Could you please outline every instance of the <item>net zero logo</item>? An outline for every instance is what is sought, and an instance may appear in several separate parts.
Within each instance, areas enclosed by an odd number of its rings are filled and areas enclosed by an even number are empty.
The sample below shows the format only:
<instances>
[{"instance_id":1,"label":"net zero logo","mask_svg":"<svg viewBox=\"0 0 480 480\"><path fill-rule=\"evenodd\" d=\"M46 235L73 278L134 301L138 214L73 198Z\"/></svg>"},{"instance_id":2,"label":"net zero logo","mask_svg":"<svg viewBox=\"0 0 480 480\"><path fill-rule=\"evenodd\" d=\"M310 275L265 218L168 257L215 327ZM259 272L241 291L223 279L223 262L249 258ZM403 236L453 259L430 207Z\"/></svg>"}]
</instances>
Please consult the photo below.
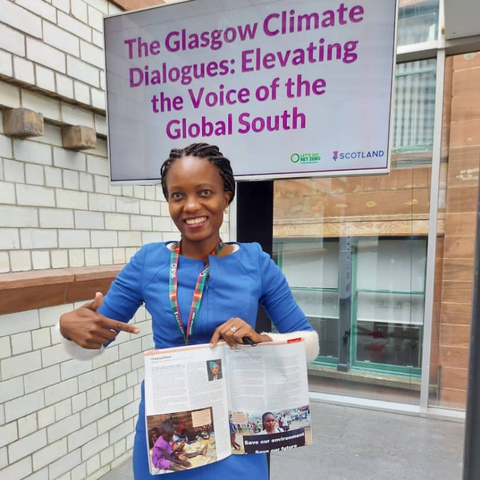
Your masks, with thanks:
<instances>
[{"instance_id":1,"label":"net zero logo","mask_svg":"<svg viewBox=\"0 0 480 480\"><path fill-rule=\"evenodd\" d=\"M291 162L296 164L298 163L303 164L307 164L318 163L321 159L319 153L293 153L290 158Z\"/></svg>"}]
</instances>

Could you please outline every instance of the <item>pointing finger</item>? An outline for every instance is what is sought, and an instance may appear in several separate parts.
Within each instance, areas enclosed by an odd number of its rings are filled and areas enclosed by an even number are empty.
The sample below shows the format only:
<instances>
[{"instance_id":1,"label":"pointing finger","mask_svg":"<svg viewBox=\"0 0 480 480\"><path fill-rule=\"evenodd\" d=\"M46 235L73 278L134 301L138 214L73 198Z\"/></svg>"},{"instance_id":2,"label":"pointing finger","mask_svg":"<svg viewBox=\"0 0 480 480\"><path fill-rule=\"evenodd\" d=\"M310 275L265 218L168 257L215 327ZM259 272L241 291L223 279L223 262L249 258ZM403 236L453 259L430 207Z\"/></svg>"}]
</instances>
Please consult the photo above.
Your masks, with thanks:
<instances>
[{"instance_id":1,"label":"pointing finger","mask_svg":"<svg viewBox=\"0 0 480 480\"><path fill-rule=\"evenodd\" d=\"M113 329L119 331L123 331L129 333L136 334L140 332L139 328L133 325L119 321L110 319L106 317L105 316L103 322L102 320L102 325L110 329Z\"/></svg>"}]
</instances>

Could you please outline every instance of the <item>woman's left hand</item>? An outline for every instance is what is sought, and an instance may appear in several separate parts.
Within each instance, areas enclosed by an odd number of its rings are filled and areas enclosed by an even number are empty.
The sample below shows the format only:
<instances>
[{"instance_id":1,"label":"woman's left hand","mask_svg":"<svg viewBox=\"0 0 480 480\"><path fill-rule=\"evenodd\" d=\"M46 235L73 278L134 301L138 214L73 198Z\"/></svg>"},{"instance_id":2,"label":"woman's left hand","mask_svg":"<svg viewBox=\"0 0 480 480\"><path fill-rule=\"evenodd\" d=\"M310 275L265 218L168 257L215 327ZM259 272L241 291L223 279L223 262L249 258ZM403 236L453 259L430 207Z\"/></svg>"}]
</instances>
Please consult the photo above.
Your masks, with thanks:
<instances>
[{"instance_id":1,"label":"woman's left hand","mask_svg":"<svg viewBox=\"0 0 480 480\"><path fill-rule=\"evenodd\" d=\"M212 348L216 346L219 340L222 339L232 348L236 348L238 344L244 344L243 339L244 337L248 337L255 343L271 341L271 338L267 335L258 334L249 324L240 318L235 317L228 320L228 321L220 325L215 331L210 341L210 345Z\"/></svg>"}]
</instances>

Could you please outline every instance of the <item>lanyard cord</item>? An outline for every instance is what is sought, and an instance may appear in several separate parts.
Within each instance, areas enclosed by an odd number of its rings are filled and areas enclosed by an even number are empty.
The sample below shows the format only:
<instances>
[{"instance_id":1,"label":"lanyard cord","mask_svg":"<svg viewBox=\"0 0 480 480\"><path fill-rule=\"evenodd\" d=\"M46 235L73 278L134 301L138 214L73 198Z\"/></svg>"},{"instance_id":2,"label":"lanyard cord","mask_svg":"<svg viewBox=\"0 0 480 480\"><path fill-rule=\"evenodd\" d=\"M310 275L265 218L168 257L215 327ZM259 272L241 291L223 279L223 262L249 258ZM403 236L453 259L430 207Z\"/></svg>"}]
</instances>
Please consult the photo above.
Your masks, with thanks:
<instances>
[{"instance_id":1,"label":"lanyard cord","mask_svg":"<svg viewBox=\"0 0 480 480\"><path fill-rule=\"evenodd\" d=\"M177 275L180 251L180 242L178 242L171 252L169 282L169 295L171 308L175 321L183 336L186 344L188 346L190 338L193 334L195 329L198 311L202 300L204 288L209 271L209 265L205 266L198 276L192 300L186 333L182 322L178 304L178 279ZM216 256L220 253L224 245L221 239L213 251L212 249L211 255Z\"/></svg>"}]
</instances>

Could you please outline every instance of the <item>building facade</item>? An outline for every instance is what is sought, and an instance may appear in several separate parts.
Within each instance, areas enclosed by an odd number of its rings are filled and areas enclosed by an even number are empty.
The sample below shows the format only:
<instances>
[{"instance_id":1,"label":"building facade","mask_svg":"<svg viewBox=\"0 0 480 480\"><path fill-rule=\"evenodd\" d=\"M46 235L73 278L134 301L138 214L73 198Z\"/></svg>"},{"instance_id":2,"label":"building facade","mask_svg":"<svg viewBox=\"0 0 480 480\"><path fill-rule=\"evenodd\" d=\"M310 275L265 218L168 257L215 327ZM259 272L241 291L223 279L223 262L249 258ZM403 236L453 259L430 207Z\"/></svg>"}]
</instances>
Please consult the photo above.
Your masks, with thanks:
<instances>
[{"instance_id":1,"label":"building facade","mask_svg":"<svg viewBox=\"0 0 480 480\"><path fill-rule=\"evenodd\" d=\"M480 112L480 53L472 52L444 57L439 55L438 19L440 12L438 2L415 2L415 7L400 3L395 101L391 173L385 176L346 177L276 181L274 234L278 260L291 284L293 292L320 334L321 355L311 369L312 386L316 391L422 405L465 410L469 353L469 336L478 191ZM340 292L345 283L351 284L351 306L344 319L340 314ZM400 54L407 44L410 51L417 49L423 59L410 61ZM428 58L433 52L420 53L432 40L436 50L433 58ZM352 273L350 278L341 278L347 264ZM425 394L421 400L422 380Z\"/></svg>"}]
</instances>

